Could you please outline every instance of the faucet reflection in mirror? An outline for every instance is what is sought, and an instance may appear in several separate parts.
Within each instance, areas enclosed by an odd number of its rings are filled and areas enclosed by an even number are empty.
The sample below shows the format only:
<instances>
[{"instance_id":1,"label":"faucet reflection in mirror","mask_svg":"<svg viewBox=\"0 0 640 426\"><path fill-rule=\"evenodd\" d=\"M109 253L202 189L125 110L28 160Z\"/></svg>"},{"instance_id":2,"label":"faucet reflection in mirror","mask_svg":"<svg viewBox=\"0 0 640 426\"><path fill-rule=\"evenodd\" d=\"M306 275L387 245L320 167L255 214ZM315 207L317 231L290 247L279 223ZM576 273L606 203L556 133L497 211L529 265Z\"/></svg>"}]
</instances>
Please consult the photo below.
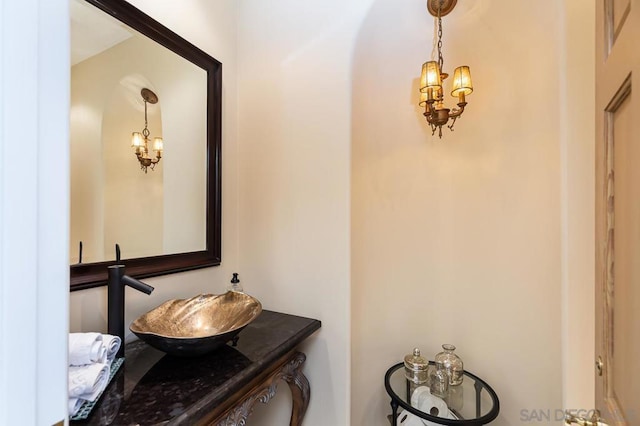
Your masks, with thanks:
<instances>
[{"instance_id":1,"label":"faucet reflection in mirror","mask_svg":"<svg viewBox=\"0 0 640 426\"><path fill-rule=\"evenodd\" d=\"M154 171L155 165L161 160L163 149L163 139L160 137L155 137L153 143L153 150L156 155L155 159L149 158L149 150L148 148L150 132L148 129L147 110L147 103L155 104L159 101L157 95L152 91L144 87L141 91L141 95L144 101L144 114L145 124L142 133L138 132L133 132L131 146L135 149L135 153L143 171L146 173L149 166Z\"/></svg>"},{"instance_id":2,"label":"faucet reflection in mirror","mask_svg":"<svg viewBox=\"0 0 640 426\"><path fill-rule=\"evenodd\" d=\"M440 139L442 136L442 126L447 124L450 118L452 123L447 127L452 131L455 122L462 114L467 103L465 97L473 91L469 67L465 66L457 67L454 71L453 84L451 95L458 98L457 108L450 109L444 107L443 80L447 78L448 74L443 72L442 39L442 17L450 12L455 6L457 0L427 0L428 11L437 18L437 41L433 42L437 47L438 59L423 63L420 84L420 100L419 105L425 108L424 115L432 130L432 135L438 130Z\"/></svg>"}]
</instances>

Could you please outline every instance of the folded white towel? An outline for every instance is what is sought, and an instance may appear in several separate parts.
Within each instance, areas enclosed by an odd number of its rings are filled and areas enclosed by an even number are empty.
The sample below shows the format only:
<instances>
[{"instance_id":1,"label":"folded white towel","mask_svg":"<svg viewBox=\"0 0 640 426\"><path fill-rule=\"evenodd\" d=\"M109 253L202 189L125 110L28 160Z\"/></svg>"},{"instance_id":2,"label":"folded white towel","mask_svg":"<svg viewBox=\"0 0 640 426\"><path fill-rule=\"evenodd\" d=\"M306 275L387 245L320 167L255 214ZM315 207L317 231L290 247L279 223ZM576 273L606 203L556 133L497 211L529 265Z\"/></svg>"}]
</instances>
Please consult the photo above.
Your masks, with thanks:
<instances>
[{"instance_id":1,"label":"folded white towel","mask_svg":"<svg viewBox=\"0 0 640 426\"><path fill-rule=\"evenodd\" d=\"M114 360L117 353L121 345L121 341L120 337L107 334L102 335L103 339L103 344L106 349L106 359L109 364Z\"/></svg>"},{"instance_id":2,"label":"folded white towel","mask_svg":"<svg viewBox=\"0 0 640 426\"><path fill-rule=\"evenodd\" d=\"M69 366L78 366L95 363L104 363L106 360L107 350L103 344L103 336L99 333L69 333Z\"/></svg>"},{"instance_id":3,"label":"folded white towel","mask_svg":"<svg viewBox=\"0 0 640 426\"><path fill-rule=\"evenodd\" d=\"M82 405L85 401L85 400L78 398L69 398L68 403L68 407L69 415L70 417L75 416Z\"/></svg>"},{"instance_id":4,"label":"folded white towel","mask_svg":"<svg viewBox=\"0 0 640 426\"><path fill-rule=\"evenodd\" d=\"M109 367L105 364L96 363L77 367L73 366L69 367L69 375L68 379L69 395L70 398L80 398L85 400L94 401L98 396L107 386L110 372Z\"/></svg>"}]
</instances>

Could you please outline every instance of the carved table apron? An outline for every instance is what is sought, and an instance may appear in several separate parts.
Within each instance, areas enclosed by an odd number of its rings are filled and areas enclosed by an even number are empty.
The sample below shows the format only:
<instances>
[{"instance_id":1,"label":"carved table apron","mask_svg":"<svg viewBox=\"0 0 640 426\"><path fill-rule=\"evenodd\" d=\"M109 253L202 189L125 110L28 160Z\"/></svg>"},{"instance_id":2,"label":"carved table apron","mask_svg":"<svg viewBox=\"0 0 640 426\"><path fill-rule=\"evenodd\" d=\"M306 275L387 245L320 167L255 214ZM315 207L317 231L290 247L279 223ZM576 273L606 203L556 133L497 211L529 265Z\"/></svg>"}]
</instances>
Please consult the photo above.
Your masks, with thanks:
<instances>
[{"instance_id":1,"label":"carved table apron","mask_svg":"<svg viewBox=\"0 0 640 426\"><path fill-rule=\"evenodd\" d=\"M310 395L310 388L308 380L301 371L306 358L305 354L293 350L275 363L272 369L257 377L225 402L226 403L211 413L211 420L206 420L198 424L221 426L244 426L247 418L251 415L256 402L267 403L276 395L278 382L285 381L289 386L293 398L292 411L290 425L295 426L301 425L309 403ZM217 414L224 409L222 415Z\"/></svg>"}]
</instances>

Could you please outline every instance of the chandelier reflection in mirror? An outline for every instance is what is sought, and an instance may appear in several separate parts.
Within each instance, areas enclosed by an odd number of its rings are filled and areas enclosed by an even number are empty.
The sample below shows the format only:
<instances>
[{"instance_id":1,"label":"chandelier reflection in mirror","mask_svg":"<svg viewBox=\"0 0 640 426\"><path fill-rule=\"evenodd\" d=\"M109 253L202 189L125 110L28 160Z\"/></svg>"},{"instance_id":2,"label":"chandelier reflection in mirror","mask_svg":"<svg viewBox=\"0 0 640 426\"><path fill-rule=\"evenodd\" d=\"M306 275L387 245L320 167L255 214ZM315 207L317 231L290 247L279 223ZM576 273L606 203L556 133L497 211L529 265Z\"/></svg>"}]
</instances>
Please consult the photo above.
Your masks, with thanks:
<instances>
[{"instance_id":1,"label":"chandelier reflection in mirror","mask_svg":"<svg viewBox=\"0 0 640 426\"><path fill-rule=\"evenodd\" d=\"M140 164L142 170L146 173L148 168L154 169L156 165L162 158L163 146L163 139L160 137L155 137L153 141L153 150L155 153L155 158L149 157L149 141L150 131L148 130L147 109L147 103L155 104L159 101L157 95L152 91L144 87L141 91L141 95L144 101L144 118L145 122L143 132L133 132L131 145L135 150L135 154Z\"/></svg>"},{"instance_id":2,"label":"chandelier reflection in mirror","mask_svg":"<svg viewBox=\"0 0 640 426\"><path fill-rule=\"evenodd\" d=\"M442 126L446 125L451 118L451 124L447 126L452 131L456 120L461 116L467 104L466 98L473 90L469 67L465 66L458 67L454 70L453 83L451 95L458 98L457 108L450 109L444 107L443 82L449 75L443 72L442 39L442 17L448 14L455 6L458 0L427 0L427 7L430 14L437 18L437 44L434 38L434 43L437 47L438 61L429 61L423 64L420 85L420 100L419 105L424 108L424 115L432 130L432 136L437 131L440 138L442 138Z\"/></svg>"}]
</instances>

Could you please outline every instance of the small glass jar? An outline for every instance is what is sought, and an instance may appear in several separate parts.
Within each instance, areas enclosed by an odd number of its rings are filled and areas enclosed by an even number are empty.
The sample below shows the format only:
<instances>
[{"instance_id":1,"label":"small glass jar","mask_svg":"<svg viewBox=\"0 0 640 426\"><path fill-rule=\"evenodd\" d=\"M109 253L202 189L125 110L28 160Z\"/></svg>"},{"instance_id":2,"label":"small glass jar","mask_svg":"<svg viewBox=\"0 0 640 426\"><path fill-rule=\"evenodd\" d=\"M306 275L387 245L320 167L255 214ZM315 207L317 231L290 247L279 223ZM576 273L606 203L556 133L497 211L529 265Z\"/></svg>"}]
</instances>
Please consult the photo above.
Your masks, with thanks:
<instances>
[{"instance_id":1,"label":"small glass jar","mask_svg":"<svg viewBox=\"0 0 640 426\"><path fill-rule=\"evenodd\" d=\"M410 399L413 392L417 387L426 384L428 380L428 367L429 365L428 360L421 356L419 348L414 348L413 353L405 356L404 360L405 376L408 381L409 388L407 397Z\"/></svg>"},{"instance_id":2,"label":"small glass jar","mask_svg":"<svg viewBox=\"0 0 640 426\"><path fill-rule=\"evenodd\" d=\"M430 393L435 396L442 398L446 398L448 393L449 387L449 377L443 365L437 363L430 369L429 378L429 383Z\"/></svg>"},{"instance_id":3,"label":"small glass jar","mask_svg":"<svg viewBox=\"0 0 640 426\"><path fill-rule=\"evenodd\" d=\"M450 386L448 390L448 394L445 399L445 401L450 409L460 412L462 411L464 402L464 386Z\"/></svg>"},{"instance_id":4,"label":"small glass jar","mask_svg":"<svg viewBox=\"0 0 640 426\"><path fill-rule=\"evenodd\" d=\"M444 351L439 353L435 357L435 361L436 365L442 365L449 376L449 384L452 386L456 386L462 384L463 380L463 362L454 352L456 348L453 344L443 344L442 347Z\"/></svg>"}]
</instances>

